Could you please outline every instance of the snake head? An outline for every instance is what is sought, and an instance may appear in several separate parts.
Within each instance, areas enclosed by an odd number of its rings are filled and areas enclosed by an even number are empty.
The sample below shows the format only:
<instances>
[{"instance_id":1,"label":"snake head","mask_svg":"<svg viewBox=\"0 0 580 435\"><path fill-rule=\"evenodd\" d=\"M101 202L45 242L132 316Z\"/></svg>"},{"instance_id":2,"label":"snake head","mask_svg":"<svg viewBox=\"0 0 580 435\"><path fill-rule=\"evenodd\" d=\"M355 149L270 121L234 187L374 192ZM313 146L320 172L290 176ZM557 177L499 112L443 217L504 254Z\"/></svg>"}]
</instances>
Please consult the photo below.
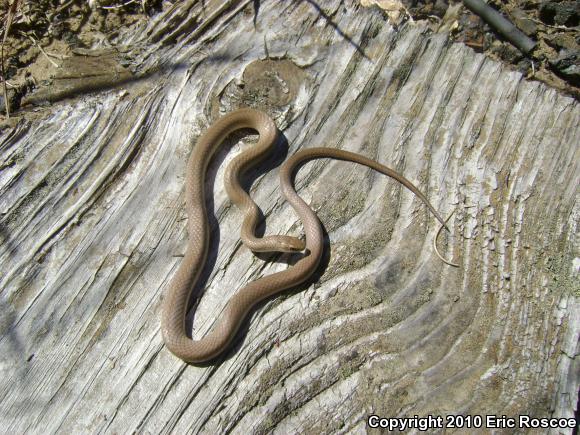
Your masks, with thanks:
<instances>
[{"instance_id":1,"label":"snake head","mask_svg":"<svg viewBox=\"0 0 580 435\"><path fill-rule=\"evenodd\" d=\"M278 252L294 253L303 251L305 248L305 242L298 238L290 236L275 236L277 247Z\"/></svg>"},{"instance_id":2,"label":"snake head","mask_svg":"<svg viewBox=\"0 0 580 435\"><path fill-rule=\"evenodd\" d=\"M275 235L265 236L261 238L251 237L245 237L242 233L242 242L254 252L274 252L295 253L303 251L305 248L305 242L298 238L290 236L280 235Z\"/></svg>"}]
</instances>

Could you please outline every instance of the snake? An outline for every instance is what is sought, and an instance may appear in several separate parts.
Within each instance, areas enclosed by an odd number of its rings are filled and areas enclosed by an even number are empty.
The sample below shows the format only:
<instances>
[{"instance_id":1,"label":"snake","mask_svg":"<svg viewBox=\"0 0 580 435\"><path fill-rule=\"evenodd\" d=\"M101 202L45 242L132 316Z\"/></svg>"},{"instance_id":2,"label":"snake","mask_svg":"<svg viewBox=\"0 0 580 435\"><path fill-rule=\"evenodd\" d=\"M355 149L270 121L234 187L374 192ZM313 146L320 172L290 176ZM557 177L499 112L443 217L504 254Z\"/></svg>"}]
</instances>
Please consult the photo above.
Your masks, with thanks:
<instances>
[{"instance_id":1,"label":"snake","mask_svg":"<svg viewBox=\"0 0 580 435\"><path fill-rule=\"evenodd\" d=\"M204 363L215 359L228 349L245 318L253 307L261 301L284 290L298 286L310 278L319 266L323 253L324 244L322 227L317 215L294 189L294 177L298 167L311 159L330 158L361 164L388 176L400 183L416 195L445 228L446 223L422 192L411 182L398 172L364 156L341 149L322 147L302 148L281 165L279 173L281 192L301 220L304 230L304 239L283 235L270 235L259 238L254 235L260 219L259 208L239 183L240 176L269 157L280 134L274 121L264 112L250 108L242 108L229 113L218 119L201 135L191 153L187 163L185 185L188 240L184 256L163 295L161 314L161 331L165 345L174 355L188 363ZM191 339L186 332L186 318L192 290L198 281L207 258L209 243L209 224L207 215L205 195L205 182L208 165L216 151L229 135L240 129L253 129L259 134L257 143L249 147L233 159L226 169L224 176L224 185L229 198L244 214L241 231L242 242L254 252L304 252L296 263L285 270L261 277L247 284L233 294L208 332L201 339Z\"/></svg>"}]
</instances>

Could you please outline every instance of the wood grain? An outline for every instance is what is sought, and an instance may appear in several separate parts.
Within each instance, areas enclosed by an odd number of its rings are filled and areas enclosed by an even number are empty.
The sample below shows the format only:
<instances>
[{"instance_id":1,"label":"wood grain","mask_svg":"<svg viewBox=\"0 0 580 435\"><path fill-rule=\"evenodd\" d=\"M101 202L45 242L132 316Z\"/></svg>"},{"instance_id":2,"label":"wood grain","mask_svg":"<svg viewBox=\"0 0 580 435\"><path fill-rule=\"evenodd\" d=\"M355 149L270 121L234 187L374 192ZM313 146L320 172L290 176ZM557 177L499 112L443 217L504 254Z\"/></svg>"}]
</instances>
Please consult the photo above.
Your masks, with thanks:
<instances>
[{"instance_id":1,"label":"wood grain","mask_svg":"<svg viewBox=\"0 0 580 435\"><path fill-rule=\"evenodd\" d=\"M0 430L7 433L223 433L365 433L367 415L396 416L466 414L573 416L579 383L578 184L580 177L580 111L576 102L415 23L391 28L378 8L364 9L352 1L178 2L143 26L126 30L121 39L143 75L142 80L53 103L2 134L0 141ZM322 160L306 164L297 176L298 191L318 213L328 234L328 256L316 281L273 299L256 310L230 353L212 366L187 366L164 349L159 328L160 300L185 248L187 238L183 190L185 164L196 138L221 113L246 105L270 112L288 140L267 172L256 170L252 192L267 218L266 233L301 235L300 222L280 197L276 167L284 156L306 146L329 146L359 152L397 169L419 186L444 216L454 210L450 235L439 242L444 253L462 266L458 269L444 266L430 246L438 225L418 201L393 181L353 164ZM194 336L202 336L231 295L245 282L287 267L289 257L258 259L239 244L240 214L225 197L220 176L233 154L223 151L211 169L213 244L202 297L191 321Z\"/></svg>"}]
</instances>

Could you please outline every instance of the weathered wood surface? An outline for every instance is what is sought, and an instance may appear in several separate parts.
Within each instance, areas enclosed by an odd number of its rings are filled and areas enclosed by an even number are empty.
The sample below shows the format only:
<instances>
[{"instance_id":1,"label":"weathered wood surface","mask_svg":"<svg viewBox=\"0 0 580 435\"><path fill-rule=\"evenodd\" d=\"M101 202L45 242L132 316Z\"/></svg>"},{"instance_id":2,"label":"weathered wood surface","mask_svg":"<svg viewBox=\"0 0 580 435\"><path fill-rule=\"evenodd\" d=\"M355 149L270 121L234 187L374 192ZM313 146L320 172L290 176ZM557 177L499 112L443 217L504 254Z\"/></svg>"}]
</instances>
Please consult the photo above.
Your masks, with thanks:
<instances>
[{"instance_id":1,"label":"weathered wood surface","mask_svg":"<svg viewBox=\"0 0 580 435\"><path fill-rule=\"evenodd\" d=\"M7 433L102 432L293 433L365 432L369 413L385 416L467 414L532 415L541 417L574 415L579 381L577 350L579 331L577 252L580 111L577 103L461 46L412 24L393 30L378 9L363 9L350 1L307 2L201 2L189 1L127 33L125 41L142 70L154 73L117 88L58 102L2 135L0 149L0 280L1 302L0 430ZM318 213L329 235L329 254L316 282L274 298L256 310L231 351L214 365L194 368L173 357L163 346L159 329L160 301L187 242L183 184L186 159L201 131L221 112L247 104L270 111L285 134L290 154L302 147L329 145L366 154L399 170L416 183L444 215L457 210L450 222L452 235L440 241L443 252L462 266L449 268L435 256L431 243L438 226L418 200L391 180L353 164L320 160L305 165L297 177L299 192ZM287 267L284 262L263 262L239 244L240 215L224 195L220 177L230 155L222 152L212 168L214 237L206 288L192 323L195 337L203 335L227 300L243 283ZM277 169L273 168L254 183L252 193L267 216L266 232L300 234L301 224L279 195Z\"/></svg>"}]
</instances>

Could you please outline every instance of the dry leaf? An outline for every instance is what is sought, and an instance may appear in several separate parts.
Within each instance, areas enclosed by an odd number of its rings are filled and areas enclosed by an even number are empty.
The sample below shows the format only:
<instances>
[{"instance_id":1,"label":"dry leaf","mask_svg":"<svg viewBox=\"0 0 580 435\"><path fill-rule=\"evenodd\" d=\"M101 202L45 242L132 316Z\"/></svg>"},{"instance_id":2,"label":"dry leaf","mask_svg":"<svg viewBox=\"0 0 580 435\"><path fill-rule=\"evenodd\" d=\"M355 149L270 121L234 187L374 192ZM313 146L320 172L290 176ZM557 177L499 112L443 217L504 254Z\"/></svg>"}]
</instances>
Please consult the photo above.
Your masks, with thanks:
<instances>
[{"instance_id":1,"label":"dry leaf","mask_svg":"<svg viewBox=\"0 0 580 435\"><path fill-rule=\"evenodd\" d=\"M370 7L374 5L378 6L380 8L386 12L390 20L394 22L399 22L401 15L406 13L406 9L403 5L400 0L360 0L360 4L364 7Z\"/></svg>"}]
</instances>

